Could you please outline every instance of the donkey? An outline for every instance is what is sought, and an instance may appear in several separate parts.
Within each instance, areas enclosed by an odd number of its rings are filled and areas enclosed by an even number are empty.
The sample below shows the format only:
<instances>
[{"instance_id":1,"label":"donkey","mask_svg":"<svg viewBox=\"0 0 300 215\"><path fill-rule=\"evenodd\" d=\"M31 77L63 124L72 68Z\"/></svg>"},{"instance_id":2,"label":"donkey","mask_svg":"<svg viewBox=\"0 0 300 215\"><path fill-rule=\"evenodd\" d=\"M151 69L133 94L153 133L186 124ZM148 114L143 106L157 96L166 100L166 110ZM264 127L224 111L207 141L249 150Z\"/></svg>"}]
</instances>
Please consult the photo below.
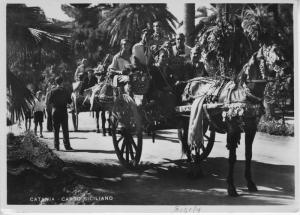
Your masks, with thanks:
<instances>
[{"instance_id":1,"label":"donkey","mask_svg":"<svg viewBox=\"0 0 300 215\"><path fill-rule=\"evenodd\" d=\"M229 151L229 169L227 179L227 191L229 196L238 196L234 183L234 167L236 160L236 149L240 141L241 133L245 132L245 154L246 158L245 165L245 176L247 183L248 191L253 192L258 191L257 187L252 178L251 170L252 146L256 133L258 123L264 111L263 104L265 87L270 77L274 79L284 77L287 65L283 56L282 52L277 45L273 44L268 46L264 45L255 53L252 56L238 75L236 82L228 81L218 94L218 96L214 102L229 107L229 111L221 111L215 115L205 116L210 118L210 127L219 133L221 127L227 134L227 144L226 146ZM182 147L188 158L191 158L191 151L192 143L187 140L188 125L185 122L185 127L182 132L181 137L186 137L181 139ZM244 104L249 105L250 109L243 109L240 113L242 114L232 114L233 110L229 104L234 102L236 104L240 102ZM191 88L195 87L194 91L200 93L207 91L207 85L199 83L191 84L187 87ZM204 103L210 103L207 98ZM217 128L213 125L218 125L218 128ZM204 121L208 121L207 117Z\"/></svg>"}]
</instances>

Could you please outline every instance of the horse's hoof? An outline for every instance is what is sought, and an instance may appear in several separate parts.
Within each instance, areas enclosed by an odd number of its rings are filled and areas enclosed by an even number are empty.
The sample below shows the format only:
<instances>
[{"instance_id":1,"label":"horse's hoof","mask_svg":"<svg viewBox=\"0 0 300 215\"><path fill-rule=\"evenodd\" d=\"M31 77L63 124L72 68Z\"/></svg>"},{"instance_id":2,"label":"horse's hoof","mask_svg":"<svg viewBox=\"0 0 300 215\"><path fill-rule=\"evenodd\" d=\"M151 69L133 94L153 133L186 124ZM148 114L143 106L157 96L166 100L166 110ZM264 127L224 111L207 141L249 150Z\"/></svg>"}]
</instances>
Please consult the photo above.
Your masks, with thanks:
<instances>
[{"instance_id":1,"label":"horse's hoof","mask_svg":"<svg viewBox=\"0 0 300 215\"><path fill-rule=\"evenodd\" d=\"M236 187L230 187L227 189L228 195L229 196L234 197L238 197L239 196L235 188Z\"/></svg>"},{"instance_id":2,"label":"horse's hoof","mask_svg":"<svg viewBox=\"0 0 300 215\"><path fill-rule=\"evenodd\" d=\"M248 191L251 192L257 192L258 191L257 187L254 182L248 182L247 187L248 187Z\"/></svg>"},{"instance_id":3,"label":"horse's hoof","mask_svg":"<svg viewBox=\"0 0 300 215\"><path fill-rule=\"evenodd\" d=\"M102 136L106 136L106 133L103 133Z\"/></svg>"}]
</instances>

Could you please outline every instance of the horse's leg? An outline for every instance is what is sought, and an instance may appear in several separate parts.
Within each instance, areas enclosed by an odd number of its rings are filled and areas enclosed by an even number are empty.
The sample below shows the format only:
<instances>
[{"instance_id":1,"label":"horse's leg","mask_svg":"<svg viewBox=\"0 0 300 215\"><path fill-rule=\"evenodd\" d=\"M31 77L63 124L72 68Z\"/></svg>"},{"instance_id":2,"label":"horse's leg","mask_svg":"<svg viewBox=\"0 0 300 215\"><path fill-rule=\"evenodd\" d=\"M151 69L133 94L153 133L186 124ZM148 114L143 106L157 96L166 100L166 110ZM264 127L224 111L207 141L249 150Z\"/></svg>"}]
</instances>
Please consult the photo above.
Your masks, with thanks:
<instances>
[{"instance_id":1,"label":"horse's leg","mask_svg":"<svg viewBox=\"0 0 300 215\"><path fill-rule=\"evenodd\" d=\"M229 151L229 158L228 160L229 164L229 168L227 180L228 188L227 186L227 191L229 196L238 196L236 189L234 185L234 167L236 160L236 148L238 143L240 139L240 132L229 132L227 135L227 147Z\"/></svg>"},{"instance_id":2,"label":"horse's leg","mask_svg":"<svg viewBox=\"0 0 300 215\"><path fill-rule=\"evenodd\" d=\"M109 112L109 118L107 119L108 123L108 132L109 136L112 136L111 127L111 120L112 112L111 111L107 111Z\"/></svg>"},{"instance_id":3,"label":"horse's leg","mask_svg":"<svg viewBox=\"0 0 300 215\"><path fill-rule=\"evenodd\" d=\"M182 153L186 155L187 157L188 162L191 162L192 160L191 156L191 152L189 148L187 140L188 130L188 121L184 119L180 123L180 125L178 129L178 137L182 147Z\"/></svg>"},{"instance_id":4,"label":"horse's leg","mask_svg":"<svg viewBox=\"0 0 300 215\"><path fill-rule=\"evenodd\" d=\"M106 121L105 112L103 109L101 112L101 116L102 126L103 136L106 136L106 130L105 125Z\"/></svg>"},{"instance_id":5,"label":"horse's leg","mask_svg":"<svg viewBox=\"0 0 300 215\"><path fill-rule=\"evenodd\" d=\"M247 185L248 189L250 192L254 192L258 191L258 190L255 184L252 180L251 168L252 150L252 146L254 138L256 133L256 129L249 129L245 131L245 159L246 157L245 166L245 177L247 181Z\"/></svg>"},{"instance_id":6,"label":"horse's leg","mask_svg":"<svg viewBox=\"0 0 300 215\"><path fill-rule=\"evenodd\" d=\"M96 113L96 132L99 133L100 133L99 124L99 112L101 111L95 111Z\"/></svg>"}]
</instances>

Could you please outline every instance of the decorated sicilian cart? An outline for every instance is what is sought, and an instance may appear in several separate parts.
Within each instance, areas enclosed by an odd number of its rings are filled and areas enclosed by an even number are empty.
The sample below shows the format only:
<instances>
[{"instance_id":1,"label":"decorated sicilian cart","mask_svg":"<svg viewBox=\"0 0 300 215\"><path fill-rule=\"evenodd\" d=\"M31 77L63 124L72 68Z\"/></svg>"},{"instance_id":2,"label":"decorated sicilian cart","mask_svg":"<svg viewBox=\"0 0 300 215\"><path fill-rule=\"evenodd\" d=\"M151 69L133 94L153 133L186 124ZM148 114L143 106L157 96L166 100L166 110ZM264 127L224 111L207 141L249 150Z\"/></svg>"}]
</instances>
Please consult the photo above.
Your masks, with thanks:
<instances>
[{"instance_id":1,"label":"decorated sicilian cart","mask_svg":"<svg viewBox=\"0 0 300 215\"><path fill-rule=\"evenodd\" d=\"M140 71L134 71L129 74L130 80L130 84L131 94L120 94L115 100L112 112L111 122L112 124L112 135L114 147L119 160L124 166L134 166L138 164L141 157L143 141L143 135L147 135L151 134L154 142L155 140L155 131L165 129L179 129L179 141L186 145L186 132L181 132L188 126L191 107L191 101L186 100L183 106L177 106L176 97L172 91L165 90L165 91L156 90L153 86L156 80L148 72ZM205 126L202 128L206 138L202 145L201 149L197 152L202 159L206 158L211 150L214 143L215 134L215 130L209 130L207 121L205 121ZM203 81L199 79L199 83Z\"/></svg>"},{"instance_id":2,"label":"decorated sicilian cart","mask_svg":"<svg viewBox=\"0 0 300 215\"><path fill-rule=\"evenodd\" d=\"M78 80L73 83L73 91L71 97L72 99L71 110L74 129L76 132L78 129L78 116L80 112L92 112L93 116L96 115L96 130L98 134L100 132L99 125L99 113L101 112L103 134L107 133L106 132L105 125L106 120L105 113L107 111L111 111L113 103L113 86L112 88L110 77L107 76L107 67L111 60L112 56L108 53L101 63L99 63L97 67L93 69L90 68L89 70L93 70L92 74L88 79L83 73L78 75Z\"/></svg>"},{"instance_id":3,"label":"decorated sicilian cart","mask_svg":"<svg viewBox=\"0 0 300 215\"><path fill-rule=\"evenodd\" d=\"M178 96L171 90L158 90L152 85L157 83L155 77L147 72L139 71L132 72L130 75L131 95L127 94L122 94L116 98L112 112L112 133L113 141L116 153L121 163L127 166L136 165L140 160L142 151L143 137L143 132L152 133L154 139L156 130L167 129L178 129L179 140L182 144L183 151L191 161L199 161L206 158L213 148L216 132L221 133L227 133L227 148L234 151L240 141L241 133L246 132L246 141L250 140L250 135L255 134L257 125L260 118L264 111L263 104L264 90L267 83L266 77L267 71L273 68L260 69L258 62L260 61L259 52L256 52L244 67L234 81L224 76L214 77L199 77L180 83L185 85L183 92L180 95L181 99L180 103L174 102Z\"/></svg>"},{"instance_id":4,"label":"decorated sicilian cart","mask_svg":"<svg viewBox=\"0 0 300 215\"><path fill-rule=\"evenodd\" d=\"M106 135L106 130L105 126L106 120L105 113L106 111L111 112L113 105L114 97L113 93L113 89L110 78L106 76L103 72L96 71L95 74L98 78L98 83L93 86L86 89L82 89L82 82L77 82L73 83L73 92L71 96L72 100L71 109L73 123L75 132L78 128L78 116L80 112L91 112L96 115L96 130L99 134L100 131L99 126L99 114L101 111L102 125L102 130L104 135Z\"/></svg>"}]
</instances>

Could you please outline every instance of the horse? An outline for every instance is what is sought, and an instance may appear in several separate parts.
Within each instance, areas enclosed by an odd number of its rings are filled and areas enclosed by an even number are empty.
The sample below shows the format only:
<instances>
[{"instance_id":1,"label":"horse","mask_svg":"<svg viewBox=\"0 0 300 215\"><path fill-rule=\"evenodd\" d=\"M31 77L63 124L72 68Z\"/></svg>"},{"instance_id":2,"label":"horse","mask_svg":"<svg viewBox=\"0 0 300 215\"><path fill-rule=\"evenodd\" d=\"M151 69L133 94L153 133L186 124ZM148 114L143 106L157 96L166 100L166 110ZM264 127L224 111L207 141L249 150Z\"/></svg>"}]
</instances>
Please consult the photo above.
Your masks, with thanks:
<instances>
[{"instance_id":1,"label":"horse","mask_svg":"<svg viewBox=\"0 0 300 215\"><path fill-rule=\"evenodd\" d=\"M99 133L100 132L99 127L99 114L101 111L102 132L103 136L107 136L106 135L107 132L111 137L111 123L110 118L111 118L114 99L114 90L111 84L108 80L108 77L106 77L105 80L97 84L92 90L90 98L91 110L96 112L96 119L97 133ZM106 130L106 122L108 122L108 127ZM106 113L108 113L108 118L106 117Z\"/></svg>"},{"instance_id":2,"label":"horse","mask_svg":"<svg viewBox=\"0 0 300 215\"><path fill-rule=\"evenodd\" d=\"M190 91L183 96L192 98L207 95L204 100L204 105L210 106L215 106L220 105L222 108L204 114L203 124L209 124L210 130L222 133L227 133L227 144L226 146L229 151L229 160L228 158L229 167L227 179L227 192L229 196L238 196L234 183L234 167L236 160L236 149L240 141L242 131L245 133L245 171L244 175L247 182L248 191L254 192L258 191L257 187L252 178L251 169L252 147L259 121L264 112L263 104L265 87L268 81L268 77L281 78L285 73L287 66L280 47L275 44L263 45L258 51L253 54L248 62L244 66L238 75L236 81L230 81L223 78L219 81L216 79L209 83L195 82L190 82L186 87L185 92ZM201 147L201 143L194 145L189 139L189 126L187 122L179 133L179 137L184 152L188 158L192 158L191 154L193 149ZM238 104L242 106L238 107L233 107ZM218 87L215 87L215 83L218 83ZM193 104L197 105L195 99ZM208 93L210 92L218 92L216 93Z\"/></svg>"}]
</instances>

